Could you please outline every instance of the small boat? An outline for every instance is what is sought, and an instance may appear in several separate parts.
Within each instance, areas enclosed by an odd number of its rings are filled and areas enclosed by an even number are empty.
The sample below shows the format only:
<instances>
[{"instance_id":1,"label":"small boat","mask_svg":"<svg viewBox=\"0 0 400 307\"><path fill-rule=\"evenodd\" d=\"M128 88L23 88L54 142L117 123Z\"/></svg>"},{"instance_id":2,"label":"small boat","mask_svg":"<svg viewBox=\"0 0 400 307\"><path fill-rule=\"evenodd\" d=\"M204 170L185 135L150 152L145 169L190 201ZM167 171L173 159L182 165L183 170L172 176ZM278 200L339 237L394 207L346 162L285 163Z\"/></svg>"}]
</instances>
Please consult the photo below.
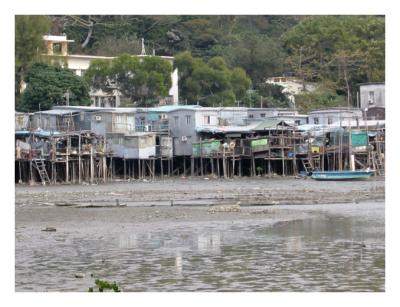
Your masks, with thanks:
<instances>
[{"instance_id":1,"label":"small boat","mask_svg":"<svg viewBox=\"0 0 400 307\"><path fill-rule=\"evenodd\" d=\"M350 171L352 170L338 171L313 171L311 175L311 178L317 180L358 180L370 178L374 173L376 171L367 169L365 170L358 170Z\"/></svg>"}]
</instances>

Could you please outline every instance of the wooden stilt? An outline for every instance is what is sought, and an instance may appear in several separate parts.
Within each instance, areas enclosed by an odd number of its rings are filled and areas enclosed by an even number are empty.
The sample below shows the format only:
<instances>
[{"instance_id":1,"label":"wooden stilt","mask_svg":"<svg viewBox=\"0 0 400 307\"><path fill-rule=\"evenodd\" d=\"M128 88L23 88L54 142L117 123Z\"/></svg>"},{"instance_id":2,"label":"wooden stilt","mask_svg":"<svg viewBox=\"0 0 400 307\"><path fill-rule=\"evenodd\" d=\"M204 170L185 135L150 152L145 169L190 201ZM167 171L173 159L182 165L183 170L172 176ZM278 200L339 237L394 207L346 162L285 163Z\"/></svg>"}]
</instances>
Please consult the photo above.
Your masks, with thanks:
<instances>
[{"instance_id":1,"label":"wooden stilt","mask_svg":"<svg viewBox=\"0 0 400 307\"><path fill-rule=\"evenodd\" d=\"M200 161L200 173L202 177L204 176L203 169L203 159L201 154Z\"/></svg>"},{"instance_id":2,"label":"wooden stilt","mask_svg":"<svg viewBox=\"0 0 400 307\"><path fill-rule=\"evenodd\" d=\"M69 181L69 159L68 148L67 150L66 159L65 166L66 164L65 177L65 182L68 183Z\"/></svg>"},{"instance_id":3,"label":"wooden stilt","mask_svg":"<svg viewBox=\"0 0 400 307\"><path fill-rule=\"evenodd\" d=\"M124 176L124 180L126 180L126 160L127 159L123 158L123 162Z\"/></svg>"},{"instance_id":4,"label":"wooden stilt","mask_svg":"<svg viewBox=\"0 0 400 307\"><path fill-rule=\"evenodd\" d=\"M93 154L94 150L93 148L93 144L91 144L90 149L90 183L93 184L94 182L94 159Z\"/></svg>"},{"instance_id":5,"label":"wooden stilt","mask_svg":"<svg viewBox=\"0 0 400 307\"><path fill-rule=\"evenodd\" d=\"M252 152L251 156L252 166L252 176L256 176L256 167L254 154Z\"/></svg>"},{"instance_id":6,"label":"wooden stilt","mask_svg":"<svg viewBox=\"0 0 400 307\"><path fill-rule=\"evenodd\" d=\"M155 159L153 159L151 160L152 166L152 178L154 181L155 177Z\"/></svg>"},{"instance_id":7,"label":"wooden stilt","mask_svg":"<svg viewBox=\"0 0 400 307\"><path fill-rule=\"evenodd\" d=\"M227 170L226 159L225 154L224 152L223 159L223 170L224 178L227 179Z\"/></svg>"},{"instance_id":8,"label":"wooden stilt","mask_svg":"<svg viewBox=\"0 0 400 307\"><path fill-rule=\"evenodd\" d=\"M81 133L79 133L78 142L78 182L80 185L82 181L80 180L82 179L81 176L81 170L82 172L81 165Z\"/></svg>"},{"instance_id":9,"label":"wooden stilt","mask_svg":"<svg viewBox=\"0 0 400 307\"><path fill-rule=\"evenodd\" d=\"M29 167L30 171L29 174L30 172L30 177L29 182L30 180L30 185L33 185L34 184L33 177L33 169L32 160L30 160L29 163Z\"/></svg>"},{"instance_id":10,"label":"wooden stilt","mask_svg":"<svg viewBox=\"0 0 400 307\"><path fill-rule=\"evenodd\" d=\"M22 161L18 160L19 172L19 178L18 183L22 183L22 175L21 162Z\"/></svg>"},{"instance_id":11,"label":"wooden stilt","mask_svg":"<svg viewBox=\"0 0 400 307\"><path fill-rule=\"evenodd\" d=\"M106 183L107 179L107 166L106 157L104 154L102 158L103 170L103 182Z\"/></svg>"}]
</instances>

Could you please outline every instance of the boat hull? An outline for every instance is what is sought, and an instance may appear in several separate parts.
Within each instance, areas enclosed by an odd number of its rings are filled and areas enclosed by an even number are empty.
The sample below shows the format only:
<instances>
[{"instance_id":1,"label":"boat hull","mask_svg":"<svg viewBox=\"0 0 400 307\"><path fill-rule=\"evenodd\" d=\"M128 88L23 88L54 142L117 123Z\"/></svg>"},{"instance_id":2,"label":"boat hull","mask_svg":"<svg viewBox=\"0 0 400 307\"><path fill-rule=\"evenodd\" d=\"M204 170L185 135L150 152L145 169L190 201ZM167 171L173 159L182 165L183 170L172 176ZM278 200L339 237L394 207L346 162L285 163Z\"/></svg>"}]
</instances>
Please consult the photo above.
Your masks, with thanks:
<instances>
[{"instance_id":1,"label":"boat hull","mask_svg":"<svg viewBox=\"0 0 400 307\"><path fill-rule=\"evenodd\" d=\"M311 178L317 180L361 180L370 178L374 173L374 171L372 170L358 170L354 171L316 171L312 173Z\"/></svg>"}]
</instances>

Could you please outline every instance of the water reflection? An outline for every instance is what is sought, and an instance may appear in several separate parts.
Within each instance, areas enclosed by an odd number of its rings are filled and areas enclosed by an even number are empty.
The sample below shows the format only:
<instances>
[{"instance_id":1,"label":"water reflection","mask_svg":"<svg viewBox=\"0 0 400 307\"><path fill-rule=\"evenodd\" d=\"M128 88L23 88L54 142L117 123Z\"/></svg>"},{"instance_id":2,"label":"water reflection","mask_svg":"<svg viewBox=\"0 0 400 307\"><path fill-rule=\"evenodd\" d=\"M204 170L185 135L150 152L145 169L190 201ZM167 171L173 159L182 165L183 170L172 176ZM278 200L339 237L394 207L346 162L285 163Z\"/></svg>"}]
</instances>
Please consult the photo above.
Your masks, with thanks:
<instances>
[{"instance_id":1,"label":"water reflection","mask_svg":"<svg viewBox=\"0 0 400 307\"><path fill-rule=\"evenodd\" d=\"M181 253L179 250L176 254L175 259L175 269L177 277L181 277L182 275L182 266L183 268L182 262L182 258Z\"/></svg>"},{"instance_id":2,"label":"water reflection","mask_svg":"<svg viewBox=\"0 0 400 307\"><path fill-rule=\"evenodd\" d=\"M95 232L54 233L48 236L28 229L19 229L17 233L16 246L16 291L86 291L88 287L93 285L95 277L118 281L124 291L384 291L385 277L384 206L371 205L371 210L349 215L343 214L339 211L315 211L306 219L270 222L261 220L250 220L234 226L226 223L205 223L200 226L194 223L185 227L171 227L166 230L160 229L146 230L125 228L124 232L115 232L99 235ZM94 273L94 277L80 280L73 277L75 272Z\"/></svg>"},{"instance_id":3,"label":"water reflection","mask_svg":"<svg viewBox=\"0 0 400 307\"><path fill-rule=\"evenodd\" d=\"M199 234L197 237L197 247L199 252L201 253L210 252L215 253L219 253L220 251L221 240L221 236L220 232L211 232L213 233L203 234Z\"/></svg>"}]
</instances>

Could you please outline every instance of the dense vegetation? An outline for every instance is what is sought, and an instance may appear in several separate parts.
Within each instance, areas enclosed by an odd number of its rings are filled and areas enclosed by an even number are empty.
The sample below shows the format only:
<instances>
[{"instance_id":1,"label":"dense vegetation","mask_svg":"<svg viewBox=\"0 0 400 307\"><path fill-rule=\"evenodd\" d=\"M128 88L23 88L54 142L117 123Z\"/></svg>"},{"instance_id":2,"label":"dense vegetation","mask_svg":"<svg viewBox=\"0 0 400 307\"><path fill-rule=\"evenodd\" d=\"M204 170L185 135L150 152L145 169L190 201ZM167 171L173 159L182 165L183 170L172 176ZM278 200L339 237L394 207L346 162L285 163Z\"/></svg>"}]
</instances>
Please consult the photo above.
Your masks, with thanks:
<instances>
[{"instance_id":1,"label":"dense vegetation","mask_svg":"<svg viewBox=\"0 0 400 307\"><path fill-rule=\"evenodd\" d=\"M85 74L85 78L94 89L100 89L111 94L117 88L127 100L126 105L133 105L134 102L138 106L151 106L158 102L159 98L167 96L172 83L171 79L172 65L168 62L158 57L146 57L141 60L137 57L133 57L128 54L123 54L111 61L107 60L94 60Z\"/></svg>"},{"instance_id":2,"label":"dense vegetation","mask_svg":"<svg viewBox=\"0 0 400 307\"><path fill-rule=\"evenodd\" d=\"M102 55L139 54L141 50L140 38L145 38L146 54L171 55L176 56L180 74L180 96L189 102L210 105L216 104L233 105L238 101L250 105L286 106L288 102L278 87L265 87L265 78L281 75L296 76L307 81L318 82L319 86L317 92L300 94L296 98L297 106L304 110L318 107L344 104L355 105L358 84L366 82L385 81L385 19L381 16L234 16L227 15L219 16L105 16L51 16L51 33L56 34L65 33L76 42L70 46L70 52L75 53Z\"/></svg>"},{"instance_id":3,"label":"dense vegetation","mask_svg":"<svg viewBox=\"0 0 400 307\"><path fill-rule=\"evenodd\" d=\"M28 112L40 110L48 110L54 105L65 105L68 99L69 105L90 105L89 92L89 85L81 78L68 69L57 66L44 63L34 63L27 71L25 78L27 85L21 100L18 106L19 110Z\"/></svg>"}]
</instances>

